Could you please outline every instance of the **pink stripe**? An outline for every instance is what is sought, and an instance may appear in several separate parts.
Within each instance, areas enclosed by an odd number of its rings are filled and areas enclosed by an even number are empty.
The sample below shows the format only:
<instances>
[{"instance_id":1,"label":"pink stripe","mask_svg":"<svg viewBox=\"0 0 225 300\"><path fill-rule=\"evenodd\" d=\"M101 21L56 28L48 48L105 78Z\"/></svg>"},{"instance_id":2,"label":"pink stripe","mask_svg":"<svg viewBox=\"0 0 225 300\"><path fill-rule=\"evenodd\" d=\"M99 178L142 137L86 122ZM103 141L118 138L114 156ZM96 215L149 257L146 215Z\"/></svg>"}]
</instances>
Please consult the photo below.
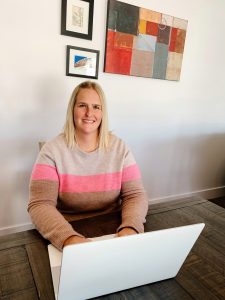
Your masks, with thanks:
<instances>
[{"instance_id":1,"label":"pink stripe","mask_svg":"<svg viewBox=\"0 0 225 300\"><path fill-rule=\"evenodd\" d=\"M132 180L140 179L141 175L140 174L139 168L138 168L137 164L136 164L129 166L125 168L124 167L122 178L122 182L126 182Z\"/></svg>"},{"instance_id":2,"label":"pink stripe","mask_svg":"<svg viewBox=\"0 0 225 300\"><path fill-rule=\"evenodd\" d=\"M60 174L60 192L75 192L79 193L86 192L99 192L104 191L119 190L121 187L121 177L122 175L120 171L116 173L104 174L88 176L80 176L64 174Z\"/></svg>"},{"instance_id":3,"label":"pink stripe","mask_svg":"<svg viewBox=\"0 0 225 300\"><path fill-rule=\"evenodd\" d=\"M140 179L140 173L138 168L136 164L131 166L124 168L123 173L119 172L112 173L87 176L80 176L65 174L59 174L60 180L60 192L75 192L79 193L86 192L97 192L117 190L121 190L121 182L126 182L130 180Z\"/></svg>"},{"instance_id":4,"label":"pink stripe","mask_svg":"<svg viewBox=\"0 0 225 300\"><path fill-rule=\"evenodd\" d=\"M55 167L53 167L49 165L40 164L36 164L33 169L31 177L32 180L47 180L58 181L58 175Z\"/></svg>"},{"instance_id":5,"label":"pink stripe","mask_svg":"<svg viewBox=\"0 0 225 300\"><path fill-rule=\"evenodd\" d=\"M121 190L121 182L126 182L131 180L135 180L140 178L140 173L137 164L124 168L123 172L118 172L106 174L93 175L89 176L81 176L66 174L58 174L55 167L48 165L40 164L36 164L33 169L32 176L31 175L32 180L51 180L56 181L60 180L60 192L75 192L79 193L86 192L97 192L117 190Z\"/></svg>"}]
</instances>

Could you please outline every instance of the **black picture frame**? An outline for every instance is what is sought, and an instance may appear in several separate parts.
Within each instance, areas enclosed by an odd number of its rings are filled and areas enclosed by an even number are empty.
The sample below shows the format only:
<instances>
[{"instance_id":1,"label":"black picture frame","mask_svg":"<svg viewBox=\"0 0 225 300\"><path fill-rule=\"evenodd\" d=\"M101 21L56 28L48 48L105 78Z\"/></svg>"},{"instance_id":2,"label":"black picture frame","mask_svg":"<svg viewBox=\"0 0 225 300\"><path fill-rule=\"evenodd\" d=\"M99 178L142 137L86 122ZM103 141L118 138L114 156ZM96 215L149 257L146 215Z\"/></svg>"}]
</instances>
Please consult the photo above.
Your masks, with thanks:
<instances>
[{"instance_id":1,"label":"black picture frame","mask_svg":"<svg viewBox=\"0 0 225 300\"><path fill-rule=\"evenodd\" d=\"M86 78L98 79L99 61L99 59L100 51L98 50L83 48L67 45L66 56L66 76L70 76Z\"/></svg>"},{"instance_id":2,"label":"black picture frame","mask_svg":"<svg viewBox=\"0 0 225 300\"><path fill-rule=\"evenodd\" d=\"M93 22L94 0L62 0L61 19L61 34L64 35L85 39L92 40Z\"/></svg>"}]
</instances>

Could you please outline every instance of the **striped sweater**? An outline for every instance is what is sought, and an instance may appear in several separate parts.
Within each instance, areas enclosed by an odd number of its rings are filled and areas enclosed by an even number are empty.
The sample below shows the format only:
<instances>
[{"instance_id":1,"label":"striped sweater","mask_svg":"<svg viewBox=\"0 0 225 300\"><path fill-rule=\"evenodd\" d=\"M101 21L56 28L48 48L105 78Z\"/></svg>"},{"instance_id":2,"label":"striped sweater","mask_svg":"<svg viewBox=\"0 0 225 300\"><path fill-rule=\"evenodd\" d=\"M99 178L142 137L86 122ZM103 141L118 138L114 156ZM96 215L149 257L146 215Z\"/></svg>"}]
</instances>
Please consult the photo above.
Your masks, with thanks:
<instances>
[{"instance_id":1,"label":"striped sweater","mask_svg":"<svg viewBox=\"0 0 225 300\"><path fill-rule=\"evenodd\" d=\"M110 138L109 148L105 151L98 149L90 153L86 153L80 150L77 146L72 150L67 147L63 134L61 134L44 145L39 154L33 169L30 182L30 198L28 208L30 214L33 222L40 233L54 245L58 248L62 249L64 241L69 237L73 235L83 236L74 230L63 216L63 213L83 214L90 212L108 211L112 208L121 207L122 213L122 223L118 229L119 230L125 227L132 227L138 232L144 232L143 225L148 207L147 197L143 188L138 167L131 153L128 148L122 140L112 134Z\"/></svg>"}]
</instances>

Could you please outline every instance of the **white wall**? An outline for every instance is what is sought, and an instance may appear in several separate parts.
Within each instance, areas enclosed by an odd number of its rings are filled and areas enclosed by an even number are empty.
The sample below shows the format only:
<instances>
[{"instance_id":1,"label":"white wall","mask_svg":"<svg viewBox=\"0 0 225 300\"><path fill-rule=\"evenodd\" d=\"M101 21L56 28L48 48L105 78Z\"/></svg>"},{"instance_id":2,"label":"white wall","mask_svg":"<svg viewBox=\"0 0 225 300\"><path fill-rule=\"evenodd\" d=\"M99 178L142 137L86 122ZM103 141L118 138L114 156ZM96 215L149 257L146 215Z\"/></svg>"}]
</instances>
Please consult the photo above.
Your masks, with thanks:
<instances>
[{"instance_id":1,"label":"white wall","mask_svg":"<svg viewBox=\"0 0 225 300\"><path fill-rule=\"evenodd\" d=\"M168 198L206 191L221 191L225 183L225 92L224 88L225 76L225 37L223 33L225 26L225 2L218 0L199 1L151 0L123 0L126 2L189 20L181 77L181 81L176 82L109 74L103 73L106 16L107 0L95 0L93 39L89 41L60 35L61 0L0 0L0 123L0 160L1 170L0 193L0 228L5 232L14 227L26 225L30 220L26 210L28 199L28 187L30 172L38 151L38 141L48 139L56 135L61 129L64 122L67 103L74 86L83 80L79 78L65 76L65 63L66 45L71 45L100 50L99 82L105 90L108 100L110 127L130 145L140 166L145 186L151 199Z\"/></svg>"}]
</instances>

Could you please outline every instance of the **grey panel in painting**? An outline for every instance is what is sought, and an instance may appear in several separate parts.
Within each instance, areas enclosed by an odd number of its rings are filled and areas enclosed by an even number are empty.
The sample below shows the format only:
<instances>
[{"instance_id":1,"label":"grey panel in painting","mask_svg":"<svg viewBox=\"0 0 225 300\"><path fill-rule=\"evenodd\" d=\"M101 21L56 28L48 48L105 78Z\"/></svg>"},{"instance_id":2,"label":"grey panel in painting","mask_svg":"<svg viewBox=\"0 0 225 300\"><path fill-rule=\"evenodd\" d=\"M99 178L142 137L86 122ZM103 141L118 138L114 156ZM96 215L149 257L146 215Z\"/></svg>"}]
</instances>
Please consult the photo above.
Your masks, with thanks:
<instances>
[{"instance_id":1,"label":"grey panel in painting","mask_svg":"<svg viewBox=\"0 0 225 300\"><path fill-rule=\"evenodd\" d=\"M110 8L109 6L108 25L108 29L119 31L119 32L137 35L138 31L139 17L139 7L125 3L117 1L112 1L112 0L109 2Z\"/></svg>"},{"instance_id":2,"label":"grey panel in painting","mask_svg":"<svg viewBox=\"0 0 225 300\"><path fill-rule=\"evenodd\" d=\"M116 30L116 26L118 17L118 13L115 7L116 1L112 0L110 0L108 4L109 5L108 10L109 8L108 19L108 29L115 30Z\"/></svg>"},{"instance_id":3,"label":"grey panel in painting","mask_svg":"<svg viewBox=\"0 0 225 300\"><path fill-rule=\"evenodd\" d=\"M161 79L165 79L166 77L167 62L168 54L168 45L160 43L158 43L156 44L154 61L153 74L153 78Z\"/></svg>"}]
</instances>

